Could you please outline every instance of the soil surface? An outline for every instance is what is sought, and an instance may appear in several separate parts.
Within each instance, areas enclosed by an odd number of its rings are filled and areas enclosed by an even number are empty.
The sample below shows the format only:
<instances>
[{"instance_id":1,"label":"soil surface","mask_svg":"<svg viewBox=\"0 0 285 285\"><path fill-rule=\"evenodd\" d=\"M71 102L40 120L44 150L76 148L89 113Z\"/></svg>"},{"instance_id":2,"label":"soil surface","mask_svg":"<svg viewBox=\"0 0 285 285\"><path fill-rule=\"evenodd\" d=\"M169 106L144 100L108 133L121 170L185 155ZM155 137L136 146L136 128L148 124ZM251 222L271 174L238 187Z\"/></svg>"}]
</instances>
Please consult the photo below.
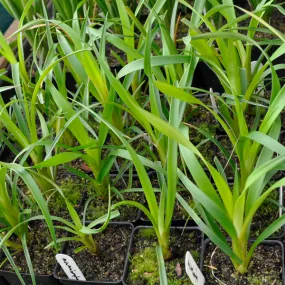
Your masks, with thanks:
<instances>
[{"instance_id":1,"label":"soil surface","mask_svg":"<svg viewBox=\"0 0 285 285\"><path fill-rule=\"evenodd\" d=\"M29 245L29 251L33 266L34 273L38 275L52 275L56 262L55 256L56 252L52 248L44 249L51 241L50 235L46 226L44 223L36 223L31 226L31 230L29 232L31 241ZM13 257L14 261L18 267L20 272L25 273L29 273L29 271L25 256L23 251L14 254ZM8 261L2 266L2 270L13 271L12 267ZM5 255L2 251L0 254L0 264L6 259ZM11 238L11 240L15 242L16 238L15 239Z\"/></svg>"},{"instance_id":2,"label":"soil surface","mask_svg":"<svg viewBox=\"0 0 285 285\"><path fill-rule=\"evenodd\" d=\"M156 247L158 243L154 230L150 227L139 229L139 230L135 232L134 241L131 252L130 265L126 283L129 285L159 285L159 278L157 258L156 251ZM167 274L169 284L176 285L188 285L192 284L185 272L184 264L186 251L190 251L197 262L199 261L201 245L201 234L199 231L176 229L172 229L170 236L170 246L173 256L173 258L165 263Z\"/></svg>"},{"instance_id":3,"label":"soil surface","mask_svg":"<svg viewBox=\"0 0 285 285\"><path fill-rule=\"evenodd\" d=\"M210 243L207 247L203 267L203 271L207 285L217 284L236 285L282 285L281 273L282 269L282 264L281 260L282 252L280 245L273 245L263 244L257 247L253 255L252 261L248 273L237 276L234 268L229 257L222 252L214 245ZM213 274L210 266L213 268Z\"/></svg>"},{"instance_id":4,"label":"soil surface","mask_svg":"<svg viewBox=\"0 0 285 285\"><path fill-rule=\"evenodd\" d=\"M81 245L75 242L69 243L66 253L73 258L81 270L87 281L118 281L122 279L124 267L131 236L132 228L127 225L109 225L104 232L93 236L99 247L101 253L97 256L85 250L75 254L74 249ZM60 270L57 274L61 278L67 278L64 272Z\"/></svg>"}]
</instances>

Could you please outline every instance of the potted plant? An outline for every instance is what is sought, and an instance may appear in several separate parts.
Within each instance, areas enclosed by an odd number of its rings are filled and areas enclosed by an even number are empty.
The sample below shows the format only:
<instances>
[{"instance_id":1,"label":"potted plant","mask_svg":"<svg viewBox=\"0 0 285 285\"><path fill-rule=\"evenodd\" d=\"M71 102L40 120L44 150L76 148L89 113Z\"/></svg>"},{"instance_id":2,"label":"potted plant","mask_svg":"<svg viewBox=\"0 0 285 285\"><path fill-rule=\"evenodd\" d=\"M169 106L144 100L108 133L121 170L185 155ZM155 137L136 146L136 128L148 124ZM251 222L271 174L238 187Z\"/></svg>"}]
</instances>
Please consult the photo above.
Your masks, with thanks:
<instances>
[{"instance_id":1,"label":"potted plant","mask_svg":"<svg viewBox=\"0 0 285 285\"><path fill-rule=\"evenodd\" d=\"M56 242L55 230L46 204L43 196L37 184L29 172L19 165L13 164L9 164L1 162L1 212L1 222L3 226L1 230L1 266L0 275L10 282L10 284L23 284L27 281L33 284L37 282L42 282L42 284L48 284L53 281L52 271L54 264L53 260L54 252L50 251L46 253L45 260L40 262L42 256L38 256L32 263L29 250L38 252L39 248L43 249L43 242L51 233L51 238ZM26 194L17 187L17 182L19 177L23 180L30 194ZM43 215L33 216L31 207L35 201ZM39 222L37 220L45 220L45 223ZM12 256L16 256L19 258L14 260ZM59 248L55 242L55 249ZM21 201L20 194L24 198ZM11 174L7 171L11 171Z\"/></svg>"}]
</instances>

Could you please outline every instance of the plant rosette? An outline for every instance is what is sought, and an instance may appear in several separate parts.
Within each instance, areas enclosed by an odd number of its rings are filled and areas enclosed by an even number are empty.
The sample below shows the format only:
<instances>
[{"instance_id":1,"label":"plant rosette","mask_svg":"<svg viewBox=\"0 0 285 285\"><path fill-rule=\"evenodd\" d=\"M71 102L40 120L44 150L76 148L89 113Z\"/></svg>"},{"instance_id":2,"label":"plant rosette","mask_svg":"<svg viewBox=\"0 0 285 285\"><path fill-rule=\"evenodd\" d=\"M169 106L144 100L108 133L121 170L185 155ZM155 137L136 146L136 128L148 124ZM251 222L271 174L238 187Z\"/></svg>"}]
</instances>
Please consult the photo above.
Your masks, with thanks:
<instances>
[{"instance_id":1,"label":"plant rosette","mask_svg":"<svg viewBox=\"0 0 285 285\"><path fill-rule=\"evenodd\" d=\"M264 203L258 210L253 218L251 225L251 235L250 235L253 239L257 237L261 233L272 223L280 217L281 217L284 212L281 207L284 207L284 187L280 187L278 191L274 191L270 194L268 198ZM285 232L285 225L284 225L267 239L272 240L282 240L284 236ZM233 183L229 182L228 185L233 188Z\"/></svg>"},{"instance_id":2,"label":"plant rosette","mask_svg":"<svg viewBox=\"0 0 285 285\"><path fill-rule=\"evenodd\" d=\"M160 281L159 269L156 248L158 244L156 235L152 226L138 226L133 232L132 243L129 255L129 259L127 273L124 280L124 285L157 285L161 284ZM197 264L199 264L203 239L203 234L198 227L171 227L170 234L170 247L173 255L171 259L165 262L165 266L168 282L175 285L192 284L185 270L185 256L187 251L190 251Z\"/></svg>"},{"instance_id":3,"label":"plant rosette","mask_svg":"<svg viewBox=\"0 0 285 285\"><path fill-rule=\"evenodd\" d=\"M211 243L210 239L206 239L203 245L201 262L200 264L200 268L203 273L206 280L206 284L211 285L218 284L229 284L233 285L240 284L248 285L257 284L269 285L273 284L278 285L284 285L284 246L281 241L273 240L267 240L261 243L256 249L253 255L252 260L247 273L243 274L237 274L229 257L224 254L218 247ZM254 243L254 240L250 241Z\"/></svg>"},{"instance_id":4,"label":"plant rosette","mask_svg":"<svg viewBox=\"0 0 285 285\"><path fill-rule=\"evenodd\" d=\"M93 236L99 246L99 254L95 255L85 250L75 253L74 249L78 247L77 243L72 241L65 244L61 253L69 256L73 259L87 281L68 279L66 275L58 263L57 264L54 271L54 276L60 283L68 285L87 284L101 285L108 284L121 284L126 272L128 257L128 253L130 248L133 226L131 223L117 222L110 222L106 230Z\"/></svg>"}]
</instances>

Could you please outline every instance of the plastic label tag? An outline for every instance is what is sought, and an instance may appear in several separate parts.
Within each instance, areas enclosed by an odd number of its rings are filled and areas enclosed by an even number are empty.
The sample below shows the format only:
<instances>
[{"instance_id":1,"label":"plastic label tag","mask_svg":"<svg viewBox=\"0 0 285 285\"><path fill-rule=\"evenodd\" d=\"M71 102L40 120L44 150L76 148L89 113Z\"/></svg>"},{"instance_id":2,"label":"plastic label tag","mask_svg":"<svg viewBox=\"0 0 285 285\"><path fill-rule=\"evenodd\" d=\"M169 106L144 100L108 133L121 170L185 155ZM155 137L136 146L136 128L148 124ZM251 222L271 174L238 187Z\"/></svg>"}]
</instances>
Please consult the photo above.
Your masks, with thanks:
<instances>
[{"instance_id":1,"label":"plastic label tag","mask_svg":"<svg viewBox=\"0 0 285 285\"><path fill-rule=\"evenodd\" d=\"M81 271L75 262L70 256L63 254L56 254L56 259L62 268L69 279L75 280L86 281L86 280Z\"/></svg>"},{"instance_id":2,"label":"plastic label tag","mask_svg":"<svg viewBox=\"0 0 285 285\"><path fill-rule=\"evenodd\" d=\"M191 254L189 251L187 251L185 259L185 264L186 272L190 279L194 285L204 285L205 283L205 279L197 264L196 263Z\"/></svg>"}]
</instances>

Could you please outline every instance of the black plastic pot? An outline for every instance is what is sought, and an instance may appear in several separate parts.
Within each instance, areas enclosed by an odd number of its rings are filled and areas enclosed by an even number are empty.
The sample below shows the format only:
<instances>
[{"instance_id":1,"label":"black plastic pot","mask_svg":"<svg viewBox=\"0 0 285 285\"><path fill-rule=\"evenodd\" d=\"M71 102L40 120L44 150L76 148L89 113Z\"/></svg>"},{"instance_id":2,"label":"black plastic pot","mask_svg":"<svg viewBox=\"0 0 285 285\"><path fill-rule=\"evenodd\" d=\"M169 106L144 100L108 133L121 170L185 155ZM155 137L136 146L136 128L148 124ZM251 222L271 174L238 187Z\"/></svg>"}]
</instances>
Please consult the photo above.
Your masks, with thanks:
<instances>
[{"instance_id":1,"label":"black plastic pot","mask_svg":"<svg viewBox=\"0 0 285 285\"><path fill-rule=\"evenodd\" d=\"M266 240L261 243L261 244L270 246L271 245L276 245L280 246L282 253L281 259L282 267L282 272L280 272L280 275L282 279L282 285L285 285L285 274L284 269L285 271L284 264L284 246L282 242L277 240ZM207 253L207 248L208 244L212 241L210 239L206 239L203 244L202 249L202 253L200 263L200 269L202 272L202 274L205 270L204 262L206 251ZM252 242L256 241L253 239L249 241ZM207 285L207 281L206 279L206 283Z\"/></svg>"},{"instance_id":2,"label":"black plastic pot","mask_svg":"<svg viewBox=\"0 0 285 285\"><path fill-rule=\"evenodd\" d=\"M35 276L37 285L54 285L61 284L54 278L53 274L51 275L37 275ZM0 274L1 276L5 278L5 281L6 279L8 283L6 284L15 285L21 285L21 283L19 279L15 273L14 272L6 271L2 271L1 269ZM22 277L27 285L32 285L32 282L30 274L21 274ZM2 285L2 281L0 278L0 284ZM4 285L7 283L3 283Z\"/></svg>"},{"instance_id":3,"label":"black plastic pot","mask_svg":"<svg viewBox=\"0 0 285 285\"><path fill-rule=\"evenodd\" d=\"M0 278L2 277L9 282L6 284L17 285L22 285L22 284L13 269L4 269L6 270L1 269L0 272ZM35 274L36 284L39 285L55 285L59 284L57 280L54 278L53 273L52 273L48 275L40 274ZM32 285L32 281L31 276L29 273L20 273L25 282L26 285ZM36 220L28 225L32 227L38 229L37 225L38 223ZM0 285L2 285L1 280L1 278L0 281ZM44 255L44 251L42 254Z\"/></svg>"},{"instance_id":4,"label":"black plastic pot","mask_svg":"<svg viewBox=\"0 0 285 285\"><path fill-rule=\"evenodd\" d=\"M116 225L129 226L132 230L132 231L125 260L124 263L124 268L121 280L117 281L89 281L83 281L73 280L65 278L60 278L57 274L60 269L60 266L57 262L53 275L56 280L62 284L67 285L80 285L84 284L93 285L119 285L123 284L123 280L126 274L127 267L128 261L128 253L130 250L132 242L133 233L134 227L132 223L118 222L110 222L110 225ZM66 243L63 248L62 252L60 253L65 253L68 246L68 243ZM53 283L48 284L52 285Z\"/></svg>"},{"instance_id":5,"label":"black plastic pot","mask_svg":"<svg viewBox=\"0 0 285 285\"><path fill-rule=\"evenodd\" d=\"M171 229L179 229L183 231L183 232L187 230L190 231L196 231L201 233L201 253L202 251L204 240L204 234L200 229L199 227L192 227L188 226L186 227L171 227ZM141 229L147 229L154 228L151 226L137 226L133 231L131 239L130 250L128 254L128 257L132 256L131 255L131 251L133 247L134 243L134 236L137 231ZM129 265L129 261L128 259L126 269L122 285L128 285L127 281ZM187 251L187 249L186 248L185 251L185 255ZM159 285L163 285L165 284L161 284Z\"/></svg>"},{"instance_id":6,"label":"black plastic pot","mask_svg":"<svg viewBox=\"0 0 285 285\"><path fill-rule=\"evenodd\" d=\"M3 285L8 285L10 284L6 281L7 280L3 278L5 277L0 277L0 284Z\"/></svg>"}]
</instances>

